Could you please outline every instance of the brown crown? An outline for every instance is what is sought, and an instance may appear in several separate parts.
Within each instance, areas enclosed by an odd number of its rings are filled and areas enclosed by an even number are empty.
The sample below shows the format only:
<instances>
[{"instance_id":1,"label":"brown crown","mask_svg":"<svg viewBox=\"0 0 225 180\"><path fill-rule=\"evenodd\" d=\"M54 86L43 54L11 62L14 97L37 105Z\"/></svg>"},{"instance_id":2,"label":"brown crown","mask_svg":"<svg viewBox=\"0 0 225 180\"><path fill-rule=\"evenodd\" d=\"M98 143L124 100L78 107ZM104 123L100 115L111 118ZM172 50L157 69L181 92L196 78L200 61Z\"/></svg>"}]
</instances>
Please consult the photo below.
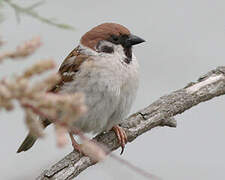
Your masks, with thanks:
<instances>
[{"instance_id":1,"label":"brown crown","mask_svg":"<svg viewBox=\"0 0 225 180\"><path fill-rule=\"evenodd\" d=\"M81 39L81 44L94 50L95 50L95 47L99 41L103 40L107 40L111 35L118 35L116 36L123 35L130 35L130 31L125 27L119 24L113 23L104 23L102 24L97 26L92 29L83 35Z\"/></svg>"}]
</instances>

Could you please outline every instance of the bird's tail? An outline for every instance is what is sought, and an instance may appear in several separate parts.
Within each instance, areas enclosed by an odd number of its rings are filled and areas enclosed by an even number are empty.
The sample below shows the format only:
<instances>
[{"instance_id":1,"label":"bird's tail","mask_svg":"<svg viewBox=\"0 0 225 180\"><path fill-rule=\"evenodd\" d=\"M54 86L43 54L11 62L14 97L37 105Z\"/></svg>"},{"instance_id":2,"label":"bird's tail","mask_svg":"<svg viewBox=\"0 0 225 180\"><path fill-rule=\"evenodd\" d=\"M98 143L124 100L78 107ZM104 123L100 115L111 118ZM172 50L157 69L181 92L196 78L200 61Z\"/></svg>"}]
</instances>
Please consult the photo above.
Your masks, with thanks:
<instances>
[{"instance_id":1,"label":"bird's tail","mask_svg":"<svg viewBox=\"0 0 225 180\"><path fill-rule=\"evenodd\" d=\"M26 137L25 139L17 151L17 153L19 153L23 151L27 151L28 150L33 146L37 139L37 137L33 136L30 132ZM52 123L46 119L44 119L40 121L42 121L43 128L45 128Z\"/></svg>"},{"instance_id":2,"label":"bird's tail","mask_svg":"<svg viewBox=\"0 0 225 180\"><path fill-rule=\"evenodd\" d=\"M17 151L17 153L19 153L23 151L26 151L31 148L37 139L38 138L34 137L31 133L29 133L21 145Z\"/></svg>"}]
</instances>

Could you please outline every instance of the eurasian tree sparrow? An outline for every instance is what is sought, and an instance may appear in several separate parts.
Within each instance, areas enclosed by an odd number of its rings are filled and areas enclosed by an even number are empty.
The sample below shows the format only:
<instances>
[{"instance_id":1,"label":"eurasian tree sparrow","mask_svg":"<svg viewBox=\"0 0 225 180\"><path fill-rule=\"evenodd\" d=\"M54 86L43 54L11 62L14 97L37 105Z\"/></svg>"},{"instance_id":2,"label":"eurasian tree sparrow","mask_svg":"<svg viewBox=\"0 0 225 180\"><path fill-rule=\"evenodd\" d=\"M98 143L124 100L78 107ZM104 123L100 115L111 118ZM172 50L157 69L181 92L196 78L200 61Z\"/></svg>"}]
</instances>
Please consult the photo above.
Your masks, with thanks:
<instances>
[{"instance_id":1,"label":"eurasian tree sparrow","mask_svg":"<svg viewBox=\"0 0 225 180\"><path fill-rule=\"evenodd\" d=\"M85 95L85 103L88 109L87 113L78 120L74 122L74 126L83 132L99 133L113 129L115 132L121 145L123 151L127 139L124 130L117 125L128 115L137 92L139 80L139 66L136 58L132 52L132 46L144 42L144 40L136 36L131 34L127 28L119 24L111 23L105 23L95 27L82 36L80 43L66 58L59 69L62 79L51 91L55 93L68 93L83 92ZM28 135L20 147L17 152L26 151L31 147L37 139L29 134ZM74 148L79 150L79 146L76 142L71 133L70 135ZM43 120L44 127L47 127L51 122L47 120Z\"/></svg>"}]
</instances>

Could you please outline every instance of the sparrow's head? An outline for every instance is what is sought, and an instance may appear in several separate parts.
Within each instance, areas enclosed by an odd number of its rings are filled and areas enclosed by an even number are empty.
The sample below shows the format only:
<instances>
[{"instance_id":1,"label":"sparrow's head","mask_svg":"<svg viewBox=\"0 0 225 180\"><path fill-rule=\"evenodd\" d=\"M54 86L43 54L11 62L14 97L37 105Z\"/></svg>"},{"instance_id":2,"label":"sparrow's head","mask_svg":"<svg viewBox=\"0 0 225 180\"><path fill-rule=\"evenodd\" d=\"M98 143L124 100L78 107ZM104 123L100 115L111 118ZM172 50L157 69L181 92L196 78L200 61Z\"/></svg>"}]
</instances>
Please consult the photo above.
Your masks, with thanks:
<instances>
[{"instance_id":1,"label":"sparrow's head","mask_svg":"<svg viewBox=\"0 0 225 180\"><path fill-rule=\"evenodd\" d=\"M130 33L130 31L125 27L119 24L113 23L104 23L102 24L97 26L92 29L83 35L81 39L81 44L95 51L100 52L113 54L116 51L121 51L121 48L126 57L126 61L129 63L132 59L132 46L138 44L139 44L145 41L141 38Z\"/></svg>"}]
</instances>

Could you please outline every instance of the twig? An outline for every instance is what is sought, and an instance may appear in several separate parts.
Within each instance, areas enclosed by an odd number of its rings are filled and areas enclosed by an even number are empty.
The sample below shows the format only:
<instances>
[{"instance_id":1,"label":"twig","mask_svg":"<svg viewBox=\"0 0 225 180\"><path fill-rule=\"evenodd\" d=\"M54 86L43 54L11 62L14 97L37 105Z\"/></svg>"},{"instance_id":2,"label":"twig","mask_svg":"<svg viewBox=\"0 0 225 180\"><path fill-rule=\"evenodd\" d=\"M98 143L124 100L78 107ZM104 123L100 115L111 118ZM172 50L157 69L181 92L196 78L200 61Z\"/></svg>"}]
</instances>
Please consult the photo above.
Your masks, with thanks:
<instances>
[{"instance_id":1,"label":"twig","mask_svg":"<svg viewBox=\"0 0 225 180\"><path fill-rule=\"evenodd\" d=\"M4 19L4 17L1 11L0 12L0 24ZM0 10L3 6L3 2L2 4L3 0L0 0Z\"/></svg>"},{"instance_id":2,"label":"twig","mask_svg":"<svg viewBox=\"0 0 225 180\"><path fill-rule=\"evenodd\" d=\"M35 8L40 5L43 4L43 1L36 3L28 7L22 7L14 3L10 0L4 0L2 1L6 3L15 10L15 13L18 21L20 21L20 14L24 14L36 19L44 23L55 26L56 27L69 30L74 30L74 27L70 26L71 25L61 23L57 23L56 21L46 18L38 14L34 9Z\"/></svg>"},{"instance_id":3,"label":"twig","mask_svg":"<svg viewBox=\"0 0 225 180\"><path fill-rule=\"evenodd\" d=\"M113 154L110 154L111 158L115 159L116 160L122 164L126 165L129 168L138 174L146 178L146 179L153 180L162 180L161 178L150 173L140 168L139 167L132 164L128 161L120 158L117 156Z\"/></svg>"},{"instance_id":4,"label":"twig","mask_svg":"<svg viewBox=\"0 0 225 180\"><path fill-rule=\"evenodd\" d=\"M13 59L24 58L28 56L33 54L41 45L42 44L40 38L41 37L33 37L31 40L27 41L22 44L18 46L17 46L16 50L12 51L4 52L0 54L0 63L4 60L9 58ZM0 38L0 46L2 45L3 41L2 42Z\"/></svg>"},{"instance_id":5,"label":"twig","mask_svg":"<svg viewBox=\"0 0 225 180\"><path fill-rule=\"evenodd\" d=\"M168 95L163 96L144 109L132 115L121 124L127 133L128 141L131 142L139 136L155 127L161 126L176 127L176 122L173 116L180 114L196 105L200 103L211 99L218 96L225 94L225 66L223 66L211 71L204 76L200 77L198 81L194 83L190 83L185 87L179 90L175 91ZM40 180L46 180L50 179L65 180L71 179L77 176L84 170L90 166L96 164L88 157L83 156L76 152L72 152L50 168L44 171L37 179ZM110 131L110 132L97 135L94 140L103 145L106 146L109 151L113 151L120 147L118 141L114 132Z\"/></svg>"}]
</instances>

